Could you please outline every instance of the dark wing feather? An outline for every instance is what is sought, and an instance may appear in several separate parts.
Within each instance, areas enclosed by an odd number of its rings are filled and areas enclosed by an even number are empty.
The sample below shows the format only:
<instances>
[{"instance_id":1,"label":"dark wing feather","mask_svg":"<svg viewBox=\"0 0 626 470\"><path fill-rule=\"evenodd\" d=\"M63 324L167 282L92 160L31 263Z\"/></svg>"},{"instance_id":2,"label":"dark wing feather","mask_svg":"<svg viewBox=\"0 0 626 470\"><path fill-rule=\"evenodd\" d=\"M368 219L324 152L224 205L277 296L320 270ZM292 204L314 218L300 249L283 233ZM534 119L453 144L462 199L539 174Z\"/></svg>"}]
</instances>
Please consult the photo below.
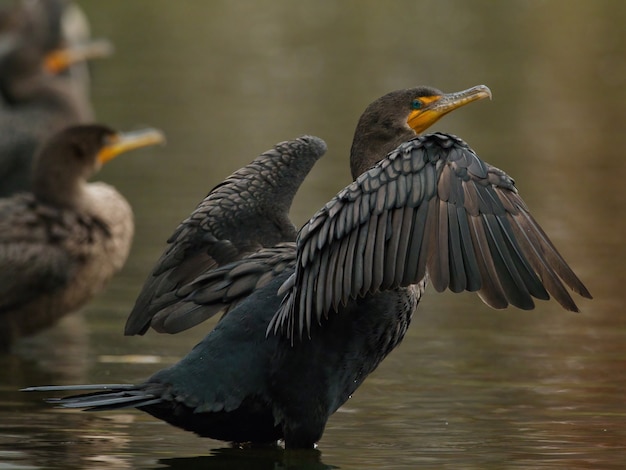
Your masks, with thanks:
<instances>
[{"instance_id":1,"label":"dark wing feather","mask_svg":"<svg viewBox=\"0 0 626 470\"><path fill-rule=\"evenodd\" d=\"M274 247L260 250L241 259L206 272L176 291L175 299L152 317L151 325L156 331L173 334L190 328L212 317L220 312L227 313L253 292L267 284L276 277L295 268L296 258L295 243L282 243Z\"/></svg>"},{"instance_id":2,"label":"dark wing feather","mask_svg":"<svg viewBox=\"0 0 626 470\"><path fill-rule=\"evenodd\" d=\"M568 287L585 297L591 296L529 213L509 176L484 162L462 140L450 135L436 133L418 137L402 145L342 191L310 220L297 237L298 259L296 272L281 289L286 296L280 309L272 320L268 331L284 331L291 336L309 329L311 322L319 322L341 302L383 290L418 283L429 277L437 291L477 291L483 301L494 308L505 308L510 304L526 310L534 307L533 298L547 299L552 295L565 309L577 311L577 307L568 292ZM351 273L340 282L327 282L324 276Z\"/></svg>"},{"instance_id":3,"label":"dark wing feather","mask_svg":"<svg viewBox=\"0 0 626 470\"><path fill-rule=\"evenodd\" d=\"M215 269L240 259L262 248L295 241L296 231L287 214L296 191L314 164L326 152L326 145L320 138L305 136L295 140L281 143L261 155L248 165L234 173L222 183L214 188L187 219L182 222L168 241L168 246L145 283L126 324L125 335L144 334L154 321L160 331L175 332L198 323L207 312L206 310L187 324L177 320L178 326L170 330L165 327L168 315L178 310L176 303L188 295L186 286ZM218 311L227 305L221 305Z\"/></svg>"}]
</instances>

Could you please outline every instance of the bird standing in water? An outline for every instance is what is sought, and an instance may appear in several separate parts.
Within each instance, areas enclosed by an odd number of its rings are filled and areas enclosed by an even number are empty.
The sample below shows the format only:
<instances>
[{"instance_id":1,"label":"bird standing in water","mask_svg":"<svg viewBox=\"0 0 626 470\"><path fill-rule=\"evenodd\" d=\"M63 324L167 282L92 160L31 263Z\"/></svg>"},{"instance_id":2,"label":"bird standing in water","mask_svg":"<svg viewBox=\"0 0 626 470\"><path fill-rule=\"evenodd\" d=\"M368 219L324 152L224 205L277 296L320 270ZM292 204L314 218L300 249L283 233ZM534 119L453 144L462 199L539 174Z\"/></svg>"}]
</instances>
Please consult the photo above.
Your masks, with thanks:
<instances>
[{"instance_id":1,"label":"bird standing in water","mask_svg":"<svg viewBox=\"0 0 626 470\"><path fill-rule=\"evenodd\" d=\"M67 43L63 32L64 14L68 7L66 2L58 0L22 2L0 11L0 197L8 196L20 191L29 191L33 157L37 149L45 140L66 127L82 123L93 122L93 112L89 96L88 80L84 70L69 70L90 59L111 55L111 46L107 41L99 40Z\"/></svg>"},{"instance_id":2,"label":"bird standing in water","mask_svg":"<svg viewBox=\"0 0 626 470\"><path fill-rule=\"evenodd\" d=\"M32 334L51 325L64 315L76 310L102 290L113 275L122 268L129 252L134 230L132 210L125 198L111 186L101 182L87 183L87 179L97 172L103 163L123 152L163 141L162 133L151 129L123 134L101 125L82 125L68 128L52 137L41 149L34 165L32 191L0 199L0 350L7 350L17 338Z\"/></svg>"},{"instance_id":3,"label":"bird standing in water","mask_svg":"<svg viewBox=\"0 0 626 470\"><path fill-rule=\"evenodd\" d=\"M256 160L214 189L172 236L170 244L142 291L126 325L126 334L142 334L151 326L160 331L173 333L193 326L221 310L228 311L209 334L179 363L160 371L141 384L33 387L30 391L90 391L85 395L50 400L63 407L93 410L134 407L196 434L226 441L264 443L284 439L287 448L311 448L321 437L327 420L402 339L429 278L436 290L475 291L491 307L503 308L510 304L526 309L534 308L533 298L548 299L551 295L567 310L578 310L566 287L590 298L589 294L527 210L509 176L482 161L462 140L447 134L419 135L445 114L468 103L492 96L488 88L481 86L449 95L427 86L389 93L368 106L357 124L351 151L351 170L355 180L321 209L298 233L295 244L282 222L272 225L272 220L285 221L293 187L281 198L278 184L286 181ZM294 159L281 156L283 146L295 146L304 161L296 187L324 147L318 139L308 138L281 145L267 154L279 169ZM245 222L250 215L266 222L259 231L249 230ZM257 188L257 180L274 189Z\"/></svg>"}]
</instances>

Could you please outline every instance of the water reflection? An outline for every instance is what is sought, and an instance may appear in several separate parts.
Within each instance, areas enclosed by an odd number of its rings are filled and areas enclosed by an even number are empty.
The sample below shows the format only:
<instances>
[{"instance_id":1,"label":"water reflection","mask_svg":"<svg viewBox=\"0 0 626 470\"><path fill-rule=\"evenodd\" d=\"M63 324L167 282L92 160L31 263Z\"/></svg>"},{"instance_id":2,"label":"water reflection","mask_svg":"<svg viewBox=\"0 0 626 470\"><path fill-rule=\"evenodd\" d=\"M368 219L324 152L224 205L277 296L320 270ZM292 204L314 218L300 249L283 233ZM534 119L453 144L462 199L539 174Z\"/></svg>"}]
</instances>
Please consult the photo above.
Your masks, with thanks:
<instances>
[{"instance_id":1,"label":"water reflection","mask_svg":"<svg viewBox=\"0 0 626 470\"><path fill-rule=\"evenodd\" d=\"M31 340L0 361L0 462L36 468L211 468L239 468L243 465L278 468L306 468L307 462L290 463L281 451L268 451L266 458L174 429L138 412L98 414L61 412L42 404L39 396L19 394L16 389L33 384L92 382L137 382L185 354L205 334L203 328L170 338L152 334L137 339L120 336L125 319L144 279L174 228L216 183L275 143L308 132L326 139L331 151L318 163L296 199L292 217L299 225L349 181L347 157L354 124L363 107L377 96L398 87L428 84L450 91L485 82L494 91L494 100L447 117L435 127L464 137L484 159L512 174L533 213L595 296L592 302L581 301L582 314L565 313L552 303L541 302L535 312L489 311L474 295L428 294L417 312L406 339L330 421L311 468L619 468L626 459L626 349L626 321L622 313L626 223L625 152L626 92L626 3L614 1L402 1L204 2L153 0L110 2L83 0L95 34L109 37L118 47L114 59L94 64L93 94L99 119L123 129L148 124L166 130L169 146L147 154L131 156L100 172L101 178L116 185L135 207L137 235L128 265L104 294L72 321ZM129 359L129 354L159 358L158 365Z\"/></svg>"},{"instance_id":2,"label":"water reflection","mask_svg":"<svg viewBox=\"0 0 626 470\"><path fill-rule=\"evenodd\" d=\"M317 450L295 451L287 451L283 449L259 449L219 448L211 451L211 455L182 458L166 458L158 460L159 468L166 468L174 470L217 469L265 470L283 469L320 470L328 470L339 467L328 465L321 462L321 453Z\"/></svg>"}]
</instances>

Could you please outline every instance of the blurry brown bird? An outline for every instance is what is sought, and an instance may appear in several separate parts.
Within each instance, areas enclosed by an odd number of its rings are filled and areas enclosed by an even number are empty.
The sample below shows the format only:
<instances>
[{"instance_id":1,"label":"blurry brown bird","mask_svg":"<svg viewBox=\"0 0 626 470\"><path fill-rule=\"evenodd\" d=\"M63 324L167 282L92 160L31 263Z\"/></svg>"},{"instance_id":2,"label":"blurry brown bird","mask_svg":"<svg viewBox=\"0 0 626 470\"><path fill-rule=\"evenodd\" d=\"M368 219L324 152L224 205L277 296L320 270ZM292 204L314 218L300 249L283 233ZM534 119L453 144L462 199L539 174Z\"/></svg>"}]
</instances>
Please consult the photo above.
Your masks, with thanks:
<instances>
[{"instance_id":1,"label":"blurry brown bird","mask_svg":"<svg viewBox=\"0 0 626 470\"><path fill-rule=\"evenodd\" d=\"M19 194L0 200L0 349L8 349L14 340L50 326L62 316L76 310L102 290L113 274L121 269L128 255L134 231L132 210L126 200L111 186L101 182L87 183L87 179L99 170L100 166L122 152L162 142L162 133L152 129L123 134L101 125L84 125L69 128L57 134L47 141L41 150L34 165L32 192Z\"/></svg>"}]
</instances>

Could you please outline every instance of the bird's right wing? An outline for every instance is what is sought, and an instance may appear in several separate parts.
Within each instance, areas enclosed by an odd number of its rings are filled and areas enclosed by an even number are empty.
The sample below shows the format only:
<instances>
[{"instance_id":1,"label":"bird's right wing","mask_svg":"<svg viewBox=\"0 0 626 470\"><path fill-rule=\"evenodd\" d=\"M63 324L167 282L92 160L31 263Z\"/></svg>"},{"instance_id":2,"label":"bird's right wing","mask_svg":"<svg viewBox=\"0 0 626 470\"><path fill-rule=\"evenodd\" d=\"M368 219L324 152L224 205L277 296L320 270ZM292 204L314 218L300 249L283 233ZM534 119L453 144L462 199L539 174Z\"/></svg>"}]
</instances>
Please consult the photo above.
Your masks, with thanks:
<instances>
[{"instance_id":1,"label":"bird's right wing","mask_svg":"<svg viewBox=\"0 0 626 470\"><path fill-rule=\"evenodd\" d=\"M418 137L402 145L337 195L300 230L297 243L298 255L296 271L281 288L286 294L283 304L271 322L268 331L282 331L291 337L310 332L311 321L317 322L350 300L384 290L419 283L428 276L437 291L477 291L483 301L494 308L503 308L511 304L523 309L535 308L532 298L547 299L552 295L565 309L577 311L577 307L568 292L566 285L586 298L590 293L569 267L529 212L509 176L484 162L462 141L454 136L437 133Z\"/></svg>"},{"instance_id":2,"label":"bird's right wing","mask_svg":"<svg viewBox=\"0 0 626 470\"><path fill-rule=\"evenodd\" d=\"M213 189L188 218L182 222L168 241L168 246L145 283L125 326L125 335L144 334L153 323L159 331L172 333L188 327L195 323L168 322L167 317L178 309L177 304L191 293L196 278L209 276L211 271L243 258L261 249L282 243L295 241L296 230L289 219L288 214L295 193L314 164L326 152L326 145L320 138L304 136L294 140L281 143L261 155L248 165L237 171ZM170 329L165 325L175 323L177 327Z\"/></svg>"}]
</instances>

